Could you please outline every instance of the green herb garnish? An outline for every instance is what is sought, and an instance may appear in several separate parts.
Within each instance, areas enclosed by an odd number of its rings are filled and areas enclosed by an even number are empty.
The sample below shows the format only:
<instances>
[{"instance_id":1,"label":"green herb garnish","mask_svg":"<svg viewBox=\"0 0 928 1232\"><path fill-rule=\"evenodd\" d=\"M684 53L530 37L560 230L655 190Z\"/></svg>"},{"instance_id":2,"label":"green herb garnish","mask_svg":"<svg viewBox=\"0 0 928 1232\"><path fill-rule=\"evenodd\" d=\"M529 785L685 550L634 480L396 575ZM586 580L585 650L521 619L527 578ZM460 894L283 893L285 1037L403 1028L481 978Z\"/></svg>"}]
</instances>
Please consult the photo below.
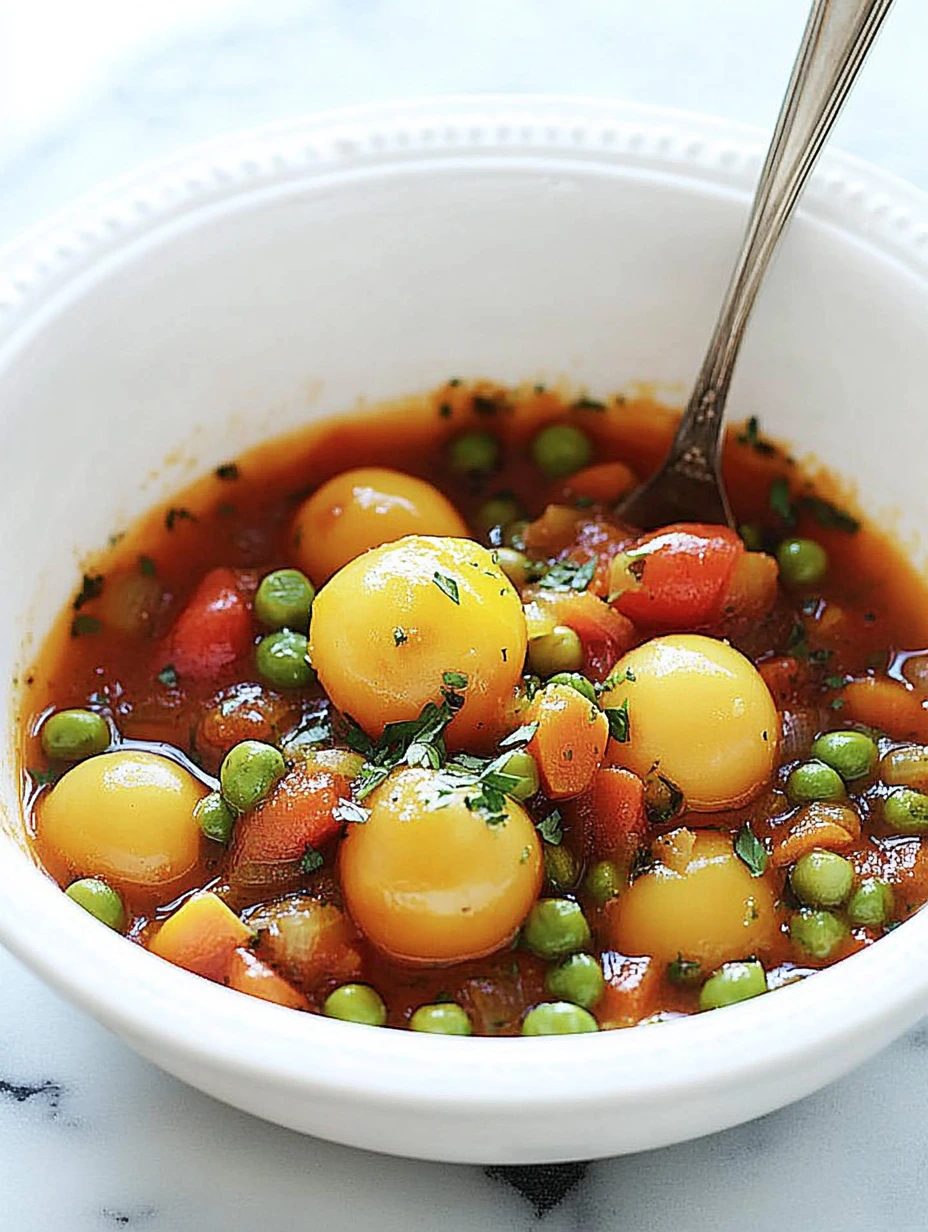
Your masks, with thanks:
<instances>
[{"instance_id":1,"label":"green herb garnish","mask_svg":"<svg viewBox=\"0 0 928 1232\"><path fill-rule=\"evenodd\" d=\"M762 876L766 868L768 860L768 854L764 846L754 833L749 822L745 822L738 830L734 842L734 851L748 869L752 877L758 877Z\"/></svg>"},{"instance_id":2,"label":"green herb garnish","mask_svg":"<svg viewBox=\"0 0 928 1232\"><path fill-rule=\"evenodd\" d=\"M397 647L408 642L408 635L402 627L394 627L393 632L394 643Z\"/></svg>"},{"instance_id":3,"label":"green herb garnish","mask_svg":"<svg viewBox=\"0 0 928 1232\"><path fill-rule=\"evenodd\" d=\"M536 828L543 841L554 846L559 846L563 840L562 816L559 809L555 809L537 824Z\"/></svg>"},{"instance_id":4,"label":"green herb garnish","mask_svg":"<svg viewBox=\"0 0 928 1232\"><path fill-rule=\"evenodd\" d=\"M73 610L78 611L86 603L99 597L102 593L105 580L103 574L91 575L83 574L81 590L73 602Z\"/></svg>"},{"instance_id":5,"label":"green herb garnish","mask_svg":"<svg viewBox=\"0 0 928 1232\"><path fill-rule=\"evenodd\" d=\"M165 526L168 531L173 531L177 522L184 520L194 522L197 520L195 516L190 510L183 507L171 507L168 511L165 517Z\"/></svg>"},{"instance_id":6,"label":"green herb garnish","mask_svg":"<svg viewBox=\"0 0 928 1232\"><path fill-rule=\"evenodd\" d=\"M534 737L540 725L536 722L534 722L520 726L499 742L499 749L506 750L529 744Z\"/></svg>"},{"instance_id":7,"label":"green herb garnish","mask_svg":"<svg viewBox=\"0 0 928 1232\"><path fill-rule=\"evenodd\" d=\"M141 573L146 576L152 577L156 575L156 566L154 560L146 555L140 555L138 562L138 566Z\"/></svg>"},{"instance_id":8,"label":"green herb garnish","mask_svg":"<svg viewBox=\"0 0 928 1232\"><path fill-rule=\"evenodd\" d=\"M752 416L747 420L744 432L737 436L738 443L747 445L763 456L771 456L776 452L775 447L772 443L762 438L759 433L759 422L757 416Z\"/></svg>"},{"instance_id":9,"label":"green herb garnish","mask_svg":"<svg viewBox=\"0 0 928 1232\"><path fill-rule=\"evenodd\" d=\"M540 581L540 586L545 589L559 591L572 591L582 592L586 590L595 573L596 565L595 557L581 564L570 560L559 561L552 564Z\"/></svg>"},{"instance_id":10,"label":"green herb garnish","mask_svg":"<svg viewBox=\"0 0 928 1232\"><path fill-rule=\"evenodd\" d=\"M304 874L309 875L318 871L324 864L324 858L320 852L311 845L307 844L304 849L302 857L300 861L300 869Z\"/></svg>"},{"instance_id":11,"label":"green herb garnish","mask_svg":"<svg viewBox=\"0 0 928 1232\"><path fill-rule=\"evenodd\" d=\"M233 481L238 479L240 475L240 471L239 467L235 462L223 464L217 467L214 472L217 479L224 481Z\"/></svg>"},{"instance_id":12,"label":"green herb garnish","mask_svg":"<svg viewBox=\"0 0 928 1232\"><path fill-rule=\"evenodd\" d=\"M618 743L626 743L629 739L629 703L626 697L619 707L605 708L604 712L607 718L610 736Z\"/></svg>"},{"instance_id":13,"label":"green herb garnish","mask_svg":"<svg viewBox=\"0 0 928 1232\"><path fill-rule=\"evenodd\" d=\"M857 519L828 501L818 496L809 495L801 498L800 504L823 528L843 531L847 533L856 533L860 528L860 523Z\"/></svg>"},{"instance_id":14,"label":"green herb garnish","mask_svg":"<svg viewBox=\"0 0 928 1232\"><path fill-rule=\"evenodd\" d=\"M433 574L433 581L443 593L447 595L456 605L460 605L460 600L457 582L452 578L437 571Z\"/></svg>"},{"instance_id":15,"label":"green herb garnish","mask_svg":"<svg viewBox=\"0 0 928 1232\"><path fill-rule=\"evenodd\" d=\"M178 682L178 675L176 669L173 664L168 664L157 673L157 680L166 687L173 688L177 686Z\"/></svg>"},{"instance_id":16,"label":"green herb garnish","mask_svg":"<svg viewBox=\"0 0 928 1232\"><path fill-rule=\"evenodd\" d=\"M102 623L98 618L84 614L78 614L72 621L70 631L71 637L76 637L95 634L99 633L102 627Z\"/></svg>"},{"instance_id":17,"label":"green herb garnish","mask_svg":"<svg viewBox=\"0 0 928 1232\"><path fill-rule=\"evenodd\" d=\"M795 524L796 516L790 495L788 480L782 476L775 479L771 485L769 495L769 505L771 509L786 525L791 527Z\"/></svg>"}]
</instances>

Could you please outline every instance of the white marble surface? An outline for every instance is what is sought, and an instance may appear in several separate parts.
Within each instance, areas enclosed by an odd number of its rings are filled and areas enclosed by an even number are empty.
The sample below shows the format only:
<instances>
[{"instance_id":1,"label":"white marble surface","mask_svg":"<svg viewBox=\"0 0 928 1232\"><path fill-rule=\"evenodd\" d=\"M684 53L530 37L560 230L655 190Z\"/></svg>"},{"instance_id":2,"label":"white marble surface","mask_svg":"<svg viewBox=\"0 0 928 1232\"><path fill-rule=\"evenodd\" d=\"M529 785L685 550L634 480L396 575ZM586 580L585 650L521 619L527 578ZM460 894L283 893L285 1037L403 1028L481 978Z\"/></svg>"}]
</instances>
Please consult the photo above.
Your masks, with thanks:
<instances>
[{"instance_id":1,"label":"white marble surface","mask_svg":"<svg viewBox=\"0 0 928 1232\"><path fill-rule=\"evenodd\" d=\"M857 1073L797 1106L723 1135L649 1154L546 1175L513 1171L494 1177L480 1170L385 1159L299 1137L226 1109L158 1072L48 990L0 950L0 1232L89 1232L93 1229L137 1228L146 1232L282 1232L300 1228L404 1230L551 1229L711 1232L923 1232L928 1226L927 1169L928 1028L916 1030ZM649 100L770 124L804 16L804 0L481 0L340 0L116 5L97 0L78 6L46 0L27 6L0 0L0 242L98 182L208 136L311 109L387 97L467 90L547 90ZM900 0L839 130L840 145L928 187L928 91L923 66L928 34L928 3ZM566 1191L563 1199L540 1217L534 1197ZM74 54L63 79L62 44Z\"/></svg>"}]
</instances>

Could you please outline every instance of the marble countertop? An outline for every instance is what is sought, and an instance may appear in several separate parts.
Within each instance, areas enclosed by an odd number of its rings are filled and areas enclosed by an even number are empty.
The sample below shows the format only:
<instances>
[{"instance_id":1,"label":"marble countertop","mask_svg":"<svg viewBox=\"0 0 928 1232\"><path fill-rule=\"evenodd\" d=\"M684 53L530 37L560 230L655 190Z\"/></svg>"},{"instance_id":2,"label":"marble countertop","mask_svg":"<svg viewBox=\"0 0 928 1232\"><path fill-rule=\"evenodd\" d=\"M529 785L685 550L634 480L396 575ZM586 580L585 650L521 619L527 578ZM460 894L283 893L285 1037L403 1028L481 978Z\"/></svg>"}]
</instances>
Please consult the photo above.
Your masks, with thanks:
<instances>
[{"instance_id":1,"label":"marble countertop","mask_svg":"<svg viewBox=\"0 0 928 1232\"><path fill-rule=\"evenodd\" d=\"M150 1232L282 1232L304 1227L451 1232L518 1229L713 1232L923 1232L928 1226L925 1092L928 1087L928 1027L921 1026L851 1076L791 1108L711 1138L625 1159L544 1169L481 1169L392 1160L307 1139L229 1110L162 1074L43 986L8 954L0 953L0 1232L77 1232L124 1228ZM244 126L323 107L398 96L477 90L578 92L658 102L771 125L804 17L806 0L571 0L337 0L206 3L202 20L171 26L172 3L160 27L142 0L144 36L90 72L66 109L30 123L29 98L53 95L55 59L36 55L36 44L0 38L0 67L15 64L29 91L0 93L0 243L98 182L193 142ZM928 5L900 0L836 135L838 144L928 188L928 93L922 58L928 41ZM113 5L86 4L78 51L92 50ZM56 5L35 4L35 21L55 22Z\"/></svg>"}]
</instances>

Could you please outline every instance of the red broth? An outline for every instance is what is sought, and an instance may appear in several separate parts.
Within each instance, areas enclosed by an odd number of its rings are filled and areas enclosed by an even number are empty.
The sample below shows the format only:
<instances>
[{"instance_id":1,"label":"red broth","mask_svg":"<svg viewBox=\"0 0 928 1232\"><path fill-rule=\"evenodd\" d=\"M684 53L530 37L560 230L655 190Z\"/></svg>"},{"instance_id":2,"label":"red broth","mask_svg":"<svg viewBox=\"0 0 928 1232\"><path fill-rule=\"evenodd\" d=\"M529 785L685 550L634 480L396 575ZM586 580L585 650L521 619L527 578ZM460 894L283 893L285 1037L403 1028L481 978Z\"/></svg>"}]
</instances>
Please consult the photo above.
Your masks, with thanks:
<instances>
[{"instance_id":1,"label":"red broth","mask_svg":"<svg viewBox=\"0 0 928 1232\"><path fill-rule=\"evenodd\" d=\"M633 477L645 478L666 451L676 415L647 399L571 400L554 391L450 382L432 395L318 425L230 461L114 537L113 547L93 559L24 681L20 710L24 808L36 858L61 887L96 873L47 822L49 804L72 765L43 750L42 725L56 710L87 707L110 724L114 749L150 749L186 767L198 794L216 787L220 764L230 745L251 736L286 748L290 768L301 755L288 737L316 726L314 748L348 748L345 723L319 687L271 688L255 668L255 647L266 634L253 614L254 593L265 574L300 563L292 529L297 508L326 480L359 465L389 467L427 480L450 500L481 544L524 551L534 566L521 598L554 603L558 626L576 627L597 710L615 657L652 639L695 632L734 646L757 667L773 700L781 732L771 773L745 799L729 807L693 810L665 774L630 767L620 719L610 714L610 741L596 750L594 773L550 799L540 790L524 806L542 830L543 896L580 904L591 935L552 955L514 935L490 954L450 963L412 963L388 957L358 929L343 904L339 843L367 809L349 775L334 779L335 819L307 858L242 867L239 816L230 845L198 837L198 858L179 877L142 884L110 877L125 907L124 933L135 944L156 946L162 922L206 888L255 931L228 941L223 962L188 956L190 969L285 1004L321 1013L332 990L347 982L369 984L384 1001L388 1025L404 1027L418 1006L456 1001L478 1034L518 1034L532 1006L566 999L545 984L574 948L593 955L604 985L599 995L578 994L601 1027L628 1026L657 1015L693 1012L715 1002L703 986L726 963L746 963L770 990L870 944L921 906L928 893L923 839L928 783L928 603L925 585L882 527L861 519L839 482L824 471L804 469L751 423L728 433L724 469L731 502L750 552L725 544L743 582L716 611L688 620L686 604L714 567L714 546L688 581L676 625L674 577L652 562L619 577L626 596L614 594L615 557L642 560L641 535L610 515L623 468L577 479L545 477L532 457L532 441L546 425L569 423L589 438L592 463L624 463ZM674 954L675 887L686 881L705 842L727 844L724 866L752 879L763 919L739 953L685 925ZM172 662L179 620L207 573L229 569L244 616L245 649L190 675ZM861 773L823 775L840 786L825 801L804 799L786 786L795 767L809 764L814 737L838 729L869 737L875 756ZM787 538L811 539L828 553L822 580L776 584L770 557ZM325 903L332 930L307 966L275 922L282 901L293 914ZM487 474L457 473L448 461L454 440L471 430L492 433L500 443L500 462ZM654 576L661 624L638 618L635 595ZM670 922L649 950L619 949L624 937L650 937L655 913ZM516 728L535 704L520 693L509 728ZM506 521L486 526L483 512L493 499ZM727 972L718 995L727 1004L739 972ZM635 692L626 712L635 745ZM699 918L702 898L679 901Z\"/></svg>"}]
</instances>

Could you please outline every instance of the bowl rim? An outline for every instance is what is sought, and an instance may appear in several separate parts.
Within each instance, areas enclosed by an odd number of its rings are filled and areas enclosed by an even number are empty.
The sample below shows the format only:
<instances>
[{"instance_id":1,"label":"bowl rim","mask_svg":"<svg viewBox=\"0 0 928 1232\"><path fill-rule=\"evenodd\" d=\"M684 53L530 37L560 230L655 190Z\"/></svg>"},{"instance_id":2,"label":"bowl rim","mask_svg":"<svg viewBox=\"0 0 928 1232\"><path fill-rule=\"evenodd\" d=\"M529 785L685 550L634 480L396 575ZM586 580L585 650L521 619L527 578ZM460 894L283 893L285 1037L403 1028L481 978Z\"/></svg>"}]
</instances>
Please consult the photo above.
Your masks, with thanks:
<instances>
[{"instance_id":1,"label":"bowl rim","mask_svg":"<svg viewBox=\"0 0 928 1232\"><path fill-rule=\"evenodd\" d=\"M806 980L716 1014L699 1015L633 1031L525 1040L426 1036L398 1030L375 1031L259 1002L179 970L102 928L68 899L10 842L0 842L0 941L55 987L145 1050L159 1042L205 1070L230 1069L264 1082L395 1108L465 1112L560 1107L589 1112L647 1098L660 1102L754 1082L774 1081L785 1065L806 1061L830 1078L829 1057L841 1040L861 1059L916 1020L928 1007L928 972L916 977L928 938L928 911L918 914L873 946ZM23 335L35 332L65 294L107 260L158 232L195 219L204 211L370 169L382 175L451 165L574 166L673 177L747 199L767 142L763 133L745 125L658 107L558 96L470 95L358 106L268 125L191 148L97 189L0 249L0 370ZM910 273L928 279L928 196L907 183L849 156L829 152L810 186L801 211L894 259Z\"/></svg>"}]
</instances>

